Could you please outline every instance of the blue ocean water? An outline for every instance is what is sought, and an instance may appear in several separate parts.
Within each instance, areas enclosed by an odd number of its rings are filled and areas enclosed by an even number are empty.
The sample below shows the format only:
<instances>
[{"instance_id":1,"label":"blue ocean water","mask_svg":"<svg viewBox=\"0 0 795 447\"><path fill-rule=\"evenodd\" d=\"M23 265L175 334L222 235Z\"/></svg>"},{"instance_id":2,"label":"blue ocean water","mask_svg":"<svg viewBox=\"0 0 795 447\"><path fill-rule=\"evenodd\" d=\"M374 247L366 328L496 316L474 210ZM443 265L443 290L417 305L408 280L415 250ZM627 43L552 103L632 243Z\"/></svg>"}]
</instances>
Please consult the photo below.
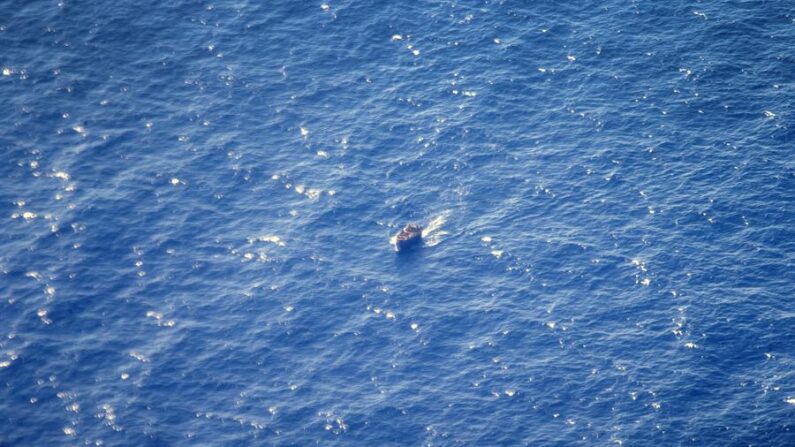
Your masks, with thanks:
<instances>
[{"instance_id":1,"label":"blue ocean water","mask_svg":"<svg viewBox=\"0 0 795 447\"><path fill-rule=\"evenodd\" d=\"M476 445L795 446L795 132L795 5L785 1L589 1L317 2L5 0L0 9L0 445L281 445ZM425 246L395 254L388 239L409 221L426 226Z\"/></svg>"}]
</instances>

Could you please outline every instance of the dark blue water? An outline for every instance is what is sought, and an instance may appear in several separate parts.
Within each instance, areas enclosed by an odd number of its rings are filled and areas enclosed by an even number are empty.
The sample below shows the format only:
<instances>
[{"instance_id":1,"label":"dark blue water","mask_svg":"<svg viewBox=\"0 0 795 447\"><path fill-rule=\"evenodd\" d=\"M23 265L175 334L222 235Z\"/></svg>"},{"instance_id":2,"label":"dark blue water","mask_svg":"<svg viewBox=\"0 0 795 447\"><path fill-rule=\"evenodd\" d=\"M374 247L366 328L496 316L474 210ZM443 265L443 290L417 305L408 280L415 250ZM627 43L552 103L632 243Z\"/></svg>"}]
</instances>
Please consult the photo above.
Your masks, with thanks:
<instances>
[{"instance_id":1,"label":"dark blue water","mask_svg":"<svg viewBox=\"0 0 795 447\"><path fill-rule=\"evenodd\" d=\"M474 445L795 446L795 6L789 1L620 1L298 2L2 1L0 7L0 445L167 445ZM396 255L388 239L409 221L426 225L425 246Z\"/></svg>"}]
</instances>

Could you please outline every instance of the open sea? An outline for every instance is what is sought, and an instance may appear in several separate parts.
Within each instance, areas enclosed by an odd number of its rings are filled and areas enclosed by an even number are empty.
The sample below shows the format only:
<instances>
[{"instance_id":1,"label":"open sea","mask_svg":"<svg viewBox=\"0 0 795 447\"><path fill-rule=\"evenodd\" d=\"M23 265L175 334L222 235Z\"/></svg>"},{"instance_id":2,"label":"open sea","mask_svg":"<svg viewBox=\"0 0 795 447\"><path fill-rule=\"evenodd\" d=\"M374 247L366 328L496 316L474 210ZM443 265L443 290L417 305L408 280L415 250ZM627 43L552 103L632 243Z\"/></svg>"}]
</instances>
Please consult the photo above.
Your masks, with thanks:
<instances>
[{"instance_id":1,"label":"open sea","mask_svg":"<svg viewBox=\"0 0 795 447\"><path fill-rule=\"evenodd\" d=\"M170 1L0 0L0 446L795 446L795 2L767 0L399 1ZM396 254L389 238L411 221L425 226L423 246Z\"/></svg>"}]
</instances>

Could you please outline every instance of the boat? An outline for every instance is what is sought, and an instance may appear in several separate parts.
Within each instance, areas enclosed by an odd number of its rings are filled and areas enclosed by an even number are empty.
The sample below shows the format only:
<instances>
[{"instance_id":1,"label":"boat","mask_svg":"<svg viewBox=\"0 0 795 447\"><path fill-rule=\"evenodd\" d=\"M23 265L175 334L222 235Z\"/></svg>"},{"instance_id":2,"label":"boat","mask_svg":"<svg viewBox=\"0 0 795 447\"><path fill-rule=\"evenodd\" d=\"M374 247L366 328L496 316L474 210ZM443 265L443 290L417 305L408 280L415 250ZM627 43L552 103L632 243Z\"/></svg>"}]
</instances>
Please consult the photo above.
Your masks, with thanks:
<instances>
[{"instance_id":1,"label":"boat","mask_svg":"<svg viewBox=\"0 0 795 447\"><path fill-rule=\"evenodd\" d=\"M422 233L423 229L419 224L411 223L404 227L401 231L392 238L395 249L398 252L404 251L421 243L422 241Z\"/></svg>"}]
</instances>

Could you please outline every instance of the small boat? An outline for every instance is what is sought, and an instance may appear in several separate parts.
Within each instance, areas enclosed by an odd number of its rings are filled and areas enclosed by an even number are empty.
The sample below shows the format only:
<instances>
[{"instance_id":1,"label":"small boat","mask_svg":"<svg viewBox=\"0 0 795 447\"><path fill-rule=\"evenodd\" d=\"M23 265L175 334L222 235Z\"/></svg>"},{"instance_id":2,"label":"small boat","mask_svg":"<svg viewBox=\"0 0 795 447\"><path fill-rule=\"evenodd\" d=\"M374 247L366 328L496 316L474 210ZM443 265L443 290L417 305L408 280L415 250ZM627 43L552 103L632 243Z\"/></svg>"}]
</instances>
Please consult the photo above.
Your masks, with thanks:
<instances>
[{"instance_id":1,"label":"small boat","mask_svg":"<svg viewBox=\"0 0 795 447\"><path fill-rule=\"evenodd\" d=\"M417 224L412 223L407 225L396 235L392 238L395 249L398 252L403 251L421 243L422 241L422 234L423 228Z\"/></svg>"}]
</instances>

